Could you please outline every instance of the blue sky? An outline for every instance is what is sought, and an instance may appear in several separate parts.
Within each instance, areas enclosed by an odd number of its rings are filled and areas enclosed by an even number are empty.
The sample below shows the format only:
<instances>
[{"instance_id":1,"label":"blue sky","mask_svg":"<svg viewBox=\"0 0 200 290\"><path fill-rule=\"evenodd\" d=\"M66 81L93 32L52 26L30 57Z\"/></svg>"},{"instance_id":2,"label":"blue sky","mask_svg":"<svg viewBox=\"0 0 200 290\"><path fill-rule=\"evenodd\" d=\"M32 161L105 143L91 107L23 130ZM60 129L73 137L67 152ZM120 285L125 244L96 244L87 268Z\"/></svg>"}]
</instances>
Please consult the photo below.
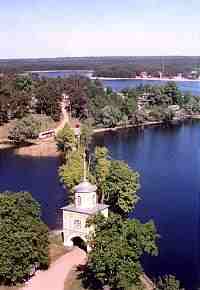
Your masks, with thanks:
<instances>
[{"instance_id":1,"label":"blue sky","mask_svg":"<svg viewBox=\"0 0 200 290\"><path fill-rule=\"evenodd\" d=\"M194 0L98 0L0 0L0 58L54 57L71 56L148 55L200 55L200 0Z\"/></svg>"}]
</instances>

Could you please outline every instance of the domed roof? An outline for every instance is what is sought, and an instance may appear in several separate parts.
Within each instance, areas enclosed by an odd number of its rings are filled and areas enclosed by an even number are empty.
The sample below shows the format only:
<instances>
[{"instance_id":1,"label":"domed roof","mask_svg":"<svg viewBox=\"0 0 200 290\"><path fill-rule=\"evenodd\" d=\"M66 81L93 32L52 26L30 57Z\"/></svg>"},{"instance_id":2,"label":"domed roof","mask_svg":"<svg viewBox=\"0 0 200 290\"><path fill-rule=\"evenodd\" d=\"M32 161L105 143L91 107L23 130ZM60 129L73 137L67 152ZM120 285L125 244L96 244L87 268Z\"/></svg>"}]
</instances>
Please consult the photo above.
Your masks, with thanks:
<instances>
[{"instance_id":1,"label":"domed roof","mask_svg":"<svg viewBox=\"0 0 200 290\"><path fill-rule=\"evenodd\" d=\"M97 189L96 185L93 185L87 181L84 181L79 184L80 185L75 186L75 192L84 193L95 192Z\"/></svg>"}]
</instances>

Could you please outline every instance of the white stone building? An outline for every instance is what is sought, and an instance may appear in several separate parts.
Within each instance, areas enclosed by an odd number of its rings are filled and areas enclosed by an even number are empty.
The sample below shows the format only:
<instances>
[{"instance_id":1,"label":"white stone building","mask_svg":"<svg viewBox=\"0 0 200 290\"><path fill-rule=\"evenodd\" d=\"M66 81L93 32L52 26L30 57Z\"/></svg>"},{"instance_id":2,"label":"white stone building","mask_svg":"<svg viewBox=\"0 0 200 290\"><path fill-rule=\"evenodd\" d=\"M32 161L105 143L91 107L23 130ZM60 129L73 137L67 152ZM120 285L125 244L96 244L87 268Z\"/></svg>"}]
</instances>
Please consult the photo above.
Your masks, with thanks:
<instances>
[{"instance_id":1,"label":"white stone building","mask_svg":"<svg viewBox=\"0 0 200 290\"><path fill-rule=\"evenodd\" d=\"M96 191L97 187L85 180L75 187L75 203L62 208L63 212L63 227L64 245L69 247L73 247L73 245L85 245L85 250L89 250L87 243L88 234L94 230L92 226L90 227L86 227L86 222L89 217L93 216L98 213L102 213L106 217L108 217L108 205L102 204L98 204L97 199Z\"/></svg>"}]
</instances>

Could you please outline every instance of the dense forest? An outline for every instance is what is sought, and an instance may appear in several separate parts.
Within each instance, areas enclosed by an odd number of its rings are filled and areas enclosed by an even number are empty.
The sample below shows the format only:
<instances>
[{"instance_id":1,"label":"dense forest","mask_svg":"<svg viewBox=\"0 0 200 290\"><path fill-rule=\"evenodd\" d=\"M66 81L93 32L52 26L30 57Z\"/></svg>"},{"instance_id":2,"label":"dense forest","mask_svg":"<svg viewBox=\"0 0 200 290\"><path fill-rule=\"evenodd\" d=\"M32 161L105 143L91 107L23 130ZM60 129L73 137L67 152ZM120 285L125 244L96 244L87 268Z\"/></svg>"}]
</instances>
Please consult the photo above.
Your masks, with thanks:
<instances>
[{"instance_id":1,"label":"dense forest","mask_svg":"<svg viewBox=\"0 0 200 290\"><path fill-rule=\"evenodd\" d=\"M2 77L0 77L0 125L9 121L9 120L22 118L30 113L44 114L51 117L53 120L58 121L60 118L61 109L60 105L60 101L62 97L62 85L60 80L53 80L44 79L35 81L30 78L24 77L20 77L16 75L5 75Z\"/></svg>"},{"instance_id":2,"label":"dense forest","mask_svg":"<svg viewBox=\"0 0 200 290\"><path fill-rule=\"evenodd\" d=\"M18 142L23 142L26 138L31 139L37 138L39 132L49 127L52 121L59 121L61 116L61 102L64 95L68 95L70 103L69 111L73 118L86 122L96 128L114 127L128 125L141 125L147 122L169 122L176 118L181 119L187 116L200 113L200 102L199 98L188 94L183 95L174 82L170 82L163 86L142 86L132 89L125 89L119 93L114 91L110 88L104 88L102 84L99 80L94 80L81 76L72 76L67 78L35 79L25 76L12 74L0 76L0 126L13 120L19 120L14 128L10 132L9 138ZM173 107L175 104L175 111Z\"/></svg>"},{"instance_id":3,"label":"dense forest","mask_svg":"<svg viewBox=\"0 0 200 290\"><path fill-rule=\"evenodd\" d=\"M199 56L156 56L152 57L150 56L142 57L144 56L137 57L71 57L55 58L33 59L5 59L0 60L0 73L13 72L21 73L25 71L44 70L93 70L95 76L120 77L133 77L145 71L153 76L158 76L159 71L162 71L165 76L174 76L179 73L183 73L183 76L188 76L192 71L196 71L199 76L200 60Z\"/></svg>"}]
</instances>

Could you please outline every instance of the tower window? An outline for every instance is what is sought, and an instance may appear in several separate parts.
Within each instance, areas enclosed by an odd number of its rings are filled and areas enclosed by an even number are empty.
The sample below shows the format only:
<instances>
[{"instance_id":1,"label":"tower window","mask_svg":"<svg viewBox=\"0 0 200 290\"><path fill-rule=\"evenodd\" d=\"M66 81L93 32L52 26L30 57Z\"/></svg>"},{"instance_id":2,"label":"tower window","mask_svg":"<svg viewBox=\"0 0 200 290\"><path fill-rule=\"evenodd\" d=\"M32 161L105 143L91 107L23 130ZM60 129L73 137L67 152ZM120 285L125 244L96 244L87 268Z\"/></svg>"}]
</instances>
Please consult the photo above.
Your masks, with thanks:
<instances>
[{"instance_id":1,"label":"tower window","mask_svg":"<svg viewBox=\"0 0 200 290\"><path fill-rule=\"evenodd\" d=\"M81 220L77 219L75 220L74 221L74 228L77 229L81 229Z\"/></svg>"},{"instance_id":2,"label":"tower window","mask_svg":"<svg viewBox=\"0 0 200 290\"><path fill-rule=\"evenodd\" d=\"M77 206L81 206L81 197L79 195L77 198Z\"/></svg>"}]
</instances>

